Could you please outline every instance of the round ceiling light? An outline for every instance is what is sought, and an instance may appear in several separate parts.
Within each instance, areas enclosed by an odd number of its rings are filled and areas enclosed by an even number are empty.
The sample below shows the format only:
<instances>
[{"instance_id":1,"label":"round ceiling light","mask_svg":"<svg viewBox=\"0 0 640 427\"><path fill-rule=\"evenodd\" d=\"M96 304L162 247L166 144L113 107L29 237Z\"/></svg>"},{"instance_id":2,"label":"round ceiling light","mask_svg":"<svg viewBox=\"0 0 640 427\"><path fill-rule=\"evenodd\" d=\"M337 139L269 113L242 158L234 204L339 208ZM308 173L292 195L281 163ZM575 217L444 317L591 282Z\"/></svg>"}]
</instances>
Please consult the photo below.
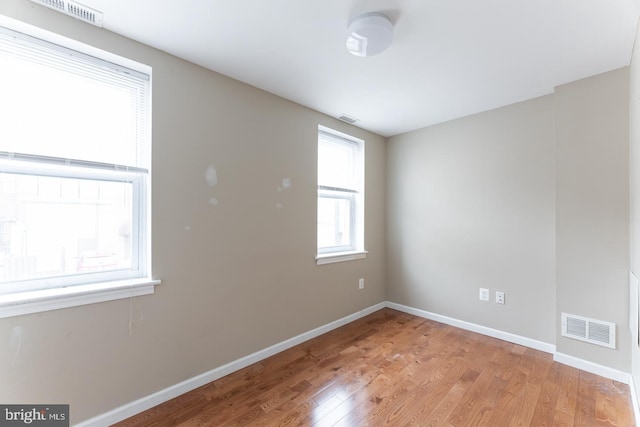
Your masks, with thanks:
<instances>
[{"instance_id":1,"label":"round ceiling light","mask_svg":"<svg viewBox=\"0 0 640 427\"><path fill-rule=\"evenodd\" d=\"M350 23L348 29L348 35L346 43L347 50L354 55L364 57L375 55L385 50L391 44L393 36L393 25L387 16L381 13L375 12L360 15L354 18Z\"/></svg>"}]
</instances>

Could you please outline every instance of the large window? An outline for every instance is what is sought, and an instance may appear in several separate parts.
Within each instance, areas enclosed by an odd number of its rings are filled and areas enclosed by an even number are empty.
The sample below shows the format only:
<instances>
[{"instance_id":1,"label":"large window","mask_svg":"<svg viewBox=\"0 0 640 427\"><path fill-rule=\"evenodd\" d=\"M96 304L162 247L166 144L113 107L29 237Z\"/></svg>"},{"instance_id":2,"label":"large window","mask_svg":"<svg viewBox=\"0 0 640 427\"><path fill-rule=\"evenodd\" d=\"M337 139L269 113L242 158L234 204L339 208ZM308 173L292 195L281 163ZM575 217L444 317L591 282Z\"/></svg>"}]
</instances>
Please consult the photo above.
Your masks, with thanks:
<instances>
[{"instance_id":1,"label":"large window","mask_svg":"<svg viewBox=\"0 0 640 427\"><path fill-rule=\"evenodd\" d=\"M149 278L149 273L150 97L150 68L89 47L79 50L80 44L52 35L53 42L7 28L0 27L0 273L0 295L92 284Z\"/></svg>"},{"instance_id":2,"label":"large window","mask_svg":"<svg viewBox=\"0 0 640 427\"><path fill-rule=\"evenodd\" d=\"M318 134L318 198L317 221L317 247L319 263L323 263L337 256L339 261L353 259L354 254L364 254L363 216L364 196L363 192L364 164L364 145L363 141L320 126Z\"/></svg>"}]
</instances>

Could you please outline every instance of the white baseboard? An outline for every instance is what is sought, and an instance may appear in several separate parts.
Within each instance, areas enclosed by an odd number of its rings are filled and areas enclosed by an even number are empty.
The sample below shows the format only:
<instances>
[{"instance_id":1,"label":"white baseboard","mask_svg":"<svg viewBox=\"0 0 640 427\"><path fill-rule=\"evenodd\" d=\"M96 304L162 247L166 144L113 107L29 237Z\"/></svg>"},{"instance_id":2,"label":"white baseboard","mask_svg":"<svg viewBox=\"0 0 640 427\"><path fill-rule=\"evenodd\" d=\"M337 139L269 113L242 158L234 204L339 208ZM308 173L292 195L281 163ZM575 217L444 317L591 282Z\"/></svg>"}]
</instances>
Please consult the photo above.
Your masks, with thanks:
<instances>
[{"instance_id":1,"label":"white baseboard","mask_svg":"<svg viewBox=\"0 0 640 427\"><path fill-rule=\"evenodd\" d=\"M545 352L555 354L555 345L510 333L483 326L430 312L399 304L391 302L387 302L386 307L414 315L474 332L489 336L535 349Z\"/></svg>"},{"instance_id":2,"label":"white baseboard","mask_svg":"<svg viewBox=\"0 0 640 427\"><path fill-rule=\"evenodd\" d=\"M304 333L224 365L142 398L80 423L75 426L82 427L100 427L116 423L204 385L243 368L323 334L361 318L385 307L386 303L380 303Z\"/></svg>"},{"instance_id":3,"label":"white baseboard","mask_svg":"<svg viewBox=\"0 0 640 427\"><path fill-rule=\"evenodd\" d=\"M556 352L554 355L554 361L588 372L626 384L630 384L631 375L628 373L578 358L561 353Z\"/></svg>"},{"instance_id":4,"label":"white baseboard","mask_svg":"<svg viewBox=\"0 0 640 427\"><path fill-rule=\"evenodd\" d=\"M177 384L85 421L76 425L82 427L99 427L112 424L123 420L215 380L297 345L377 311L385 307L471 331L553 354L554 360L558 362L627 384L629 384L636 420L640 420L640 411L638 407L638 401L631 375L627 373L557 352L555 345L517 335L411 307L387 301L370 307L279 343Z\"/></svg>"}]
</instances>

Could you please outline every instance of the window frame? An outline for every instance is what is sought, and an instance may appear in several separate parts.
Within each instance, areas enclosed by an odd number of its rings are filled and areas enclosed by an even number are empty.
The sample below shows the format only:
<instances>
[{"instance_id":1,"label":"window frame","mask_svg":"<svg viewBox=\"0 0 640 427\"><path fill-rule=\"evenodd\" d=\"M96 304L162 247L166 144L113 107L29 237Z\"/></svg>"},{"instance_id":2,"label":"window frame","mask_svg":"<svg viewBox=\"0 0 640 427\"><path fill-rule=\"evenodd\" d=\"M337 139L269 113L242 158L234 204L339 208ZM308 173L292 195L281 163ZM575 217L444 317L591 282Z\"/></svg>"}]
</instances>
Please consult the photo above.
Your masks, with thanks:
<instances>
[{"instance_id":1,"label":"window frame","mask_svg":"<svg viewBox=\"0 0 640 427\"><path fill-rule=\"evenodd\" d=\"M349 203L349 242L352 244L346 245L331 246L320 248L318 248L318 254L327 254L354 251L358 250L355 244L356 240L356 230L357 226L356 222L357 198L357 194L351 190L341 189L330 187L318 186L318 202L320 199L341 200L347 200Z\"/></svg>"},{"instance_id":2,"label":"window frame","mask_svg":"<svg viewBox=\"0 0 640 427\"><path fill-rule=\"evenodd\" d=\"M367 252L364 248L364 205L365 145L363 140L327 127L318 125L318 151L324 139L328 142L340 144L349 144L352 148L354 155L353 161L354 181L354 188L345 188L323 185L318 175L317 191L317 204L316 213L318 217L319 204L321 198L337 200L348 200L350 208L349 217L349 245L318 247L319 234L318 225L318 218L316 222L316 264L319 265L365 258ZM320 170L320 160L318 156L318 174Z\"/></svg>"},{"instance_id":3,"label":"window frame","mask_svg":"<svg viewBox=\"0 0 640 427\"><path fill-rule=\"evenodd\" d=\"M82 179L95 182L115 182L131 184L132 198L132 245L131 268L98 272L18 280L11 282L1 282L0 287L0 295L11 293L89 284L139 278L146 274L145 242L148 231L146 225L142 224L146 209L146 172L127 170L117 170L101 164L95 164L94 168L48 163L42 163L25 159L19 160L11 157L11 153L0 152L0 173L4 173L44 177Z\"/></svg>"},{"instance_id":4,"label":"window frame","mask_svg":"<svg viewBox=\"0 0 640 427\"><path fill-rule=\"evenodd\" d=\"M18 33L47 47L77 54L77 58L94 58L99 63L109 62L120 70L124 69L148 76L148 90L144 99L144 107L147 112L143 125L145 135L145 167L126 166L29 154L0 152L0 172L47 177L83 179L98 181L131 183L132 201L132 255L130 268L46 278L32 278L3 283L0 293L0 318L32 313L154 293L154 287L162 282L151 278L151 116L152 71L150 67L48 31L4 16L0 16L0 26L9 33Z\"/></svg>"}]
</instances>

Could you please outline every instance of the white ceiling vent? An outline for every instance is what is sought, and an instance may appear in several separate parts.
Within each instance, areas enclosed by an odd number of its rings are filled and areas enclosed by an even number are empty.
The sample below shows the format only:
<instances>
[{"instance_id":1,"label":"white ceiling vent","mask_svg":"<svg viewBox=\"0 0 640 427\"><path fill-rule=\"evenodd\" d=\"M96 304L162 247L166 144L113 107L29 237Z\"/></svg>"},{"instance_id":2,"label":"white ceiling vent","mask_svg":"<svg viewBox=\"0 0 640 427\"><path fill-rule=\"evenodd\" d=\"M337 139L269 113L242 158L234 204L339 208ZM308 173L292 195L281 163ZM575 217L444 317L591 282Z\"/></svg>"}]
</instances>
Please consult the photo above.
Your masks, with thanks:
<instances>
[{"instance_id":1,"label":"white ceiling vent","mask_svg":"<svg viewBox=\"0 0 640 427\"><path fill-rule=\"evenodd\" d=\"M74 1L68 0L31 0L32 2L37 3L70 16L99 27L102 27L103 17L102 13Z\"/></svg>"},{"instance_id":2,"label":"white ceiling vent","mask_svg":"<svg viewBox=\"0 0 640 427\"><path fill-rule=\"evenodd\" d=\"M601 321L570 314L562 313L562 336L579 340L615 349L615 324L610 322Z\"/></svg>"},{"instance_id":3,"label":"white ceiling vent","mask_svg":"<svg viewBox=\"0 0 640 427\"><path fill-rule=\"evenodd\" d=\"M340 120L347 123L352 124L360 120L346 114L342 114L336 118L338 118Z\"/></svg>"}]
</instances>

